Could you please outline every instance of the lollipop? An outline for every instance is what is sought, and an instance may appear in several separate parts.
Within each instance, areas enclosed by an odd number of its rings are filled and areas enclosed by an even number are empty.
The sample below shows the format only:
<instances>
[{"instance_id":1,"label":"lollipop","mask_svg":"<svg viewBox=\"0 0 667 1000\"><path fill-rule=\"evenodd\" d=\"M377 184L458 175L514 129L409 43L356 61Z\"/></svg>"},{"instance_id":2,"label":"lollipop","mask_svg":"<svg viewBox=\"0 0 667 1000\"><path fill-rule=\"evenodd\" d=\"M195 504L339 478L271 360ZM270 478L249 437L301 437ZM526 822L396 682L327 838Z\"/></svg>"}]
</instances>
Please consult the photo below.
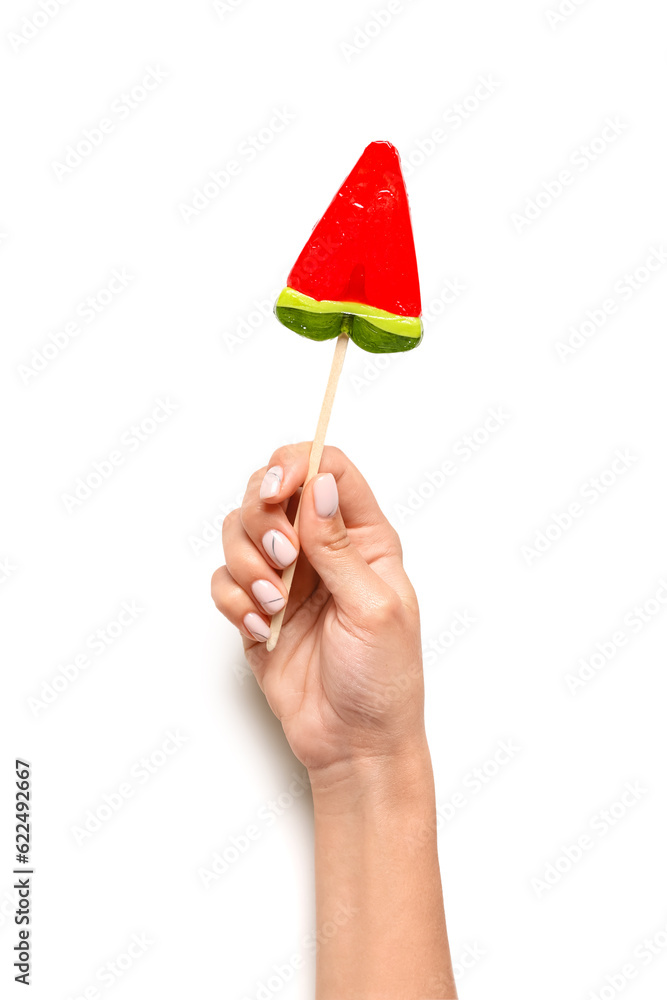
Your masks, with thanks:
<instances>
[{"instance_id":1,"label":"lollipop","mask_svg":"<svg viewBox=\"0 0 667 1000\"><path fill-rule=\"evenodd\" d=\"M326 392L311 450L306 483L318 473L332 406L349 338L369 353L392 353L410 350L419 344L423 333L419 279L407 195L396 148L387 142L372 142L366 149L334 198L300 254L274 307L277 318L288 328L312 340L321 341L338 338ZM275 648L286 607L273 617L267 650ZM283 581L289 595L295 568L295 562L283 572ZM293 524L298 531L299 509Z\"/></svg>"},{"instance_id":2,"label":"lollipop","mask_svg":"<svg viewBox=\"0 0 667 1000\"><path fill-rule=\"evenodd\" d=\"M278 319L292 330L314 340L327 340L339 335L344 317L349 317L349 336L364 350L376 353L406 351L418 345L422 335L420 288L407 196L396 149L387 142L374 142L369 145L336 195L299 256L277 301L275 309Z\"/></svg>"}]
</instances>

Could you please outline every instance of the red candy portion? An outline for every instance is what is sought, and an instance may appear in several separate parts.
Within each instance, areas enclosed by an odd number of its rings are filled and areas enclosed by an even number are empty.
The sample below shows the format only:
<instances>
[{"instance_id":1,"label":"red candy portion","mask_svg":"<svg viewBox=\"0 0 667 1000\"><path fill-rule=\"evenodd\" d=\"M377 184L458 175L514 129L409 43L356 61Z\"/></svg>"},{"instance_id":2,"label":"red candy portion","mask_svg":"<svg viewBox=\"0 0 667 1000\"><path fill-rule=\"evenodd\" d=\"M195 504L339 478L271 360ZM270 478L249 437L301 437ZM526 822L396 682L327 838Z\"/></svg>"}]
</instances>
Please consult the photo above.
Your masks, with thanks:
<instances>
[{"instance_id":1,"label":"red candy portion","mask_svg":"<svg viewBox=\"0 0 667 1000\"><path fill-rule=\"evenodd\" d=\"M368 146L332 201L297 260L288 278L287 286L317 300L352 301L366 304L400 316L417 317L421 315L420 286L407 196L397 149L386 141L376 141Z\"/></svg>"}]
</instances>

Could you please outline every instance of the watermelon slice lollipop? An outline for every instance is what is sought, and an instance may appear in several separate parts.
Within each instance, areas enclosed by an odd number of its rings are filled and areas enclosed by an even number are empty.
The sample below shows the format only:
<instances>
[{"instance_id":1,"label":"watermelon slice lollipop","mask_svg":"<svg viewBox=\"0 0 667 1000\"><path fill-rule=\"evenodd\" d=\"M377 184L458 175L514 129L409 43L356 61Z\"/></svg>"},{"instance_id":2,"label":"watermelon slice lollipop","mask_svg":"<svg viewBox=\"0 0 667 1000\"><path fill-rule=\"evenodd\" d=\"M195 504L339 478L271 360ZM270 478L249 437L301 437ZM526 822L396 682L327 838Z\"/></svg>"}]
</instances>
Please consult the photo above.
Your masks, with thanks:
<instances>
[{"instance_id":1,"label":"watermelon slice lollipop","mask_svg":"<svg viewBox=\"0 0 667 1000\"><path fill-rule=\"evenodd\" d=\"M337 339L331 371L311 451L306 483L319 471L326 432L349 338L363 349L375 354L408 351L420 344L423 332L419 281L407 195L397 151L389 142L373 142L367 147L316 227L289 275L287 287L282 291L274 307L277 318L288 328L315 341ZM267 650L275 649L287 605L272 618ZM296 562L285 569L282 580L289 595ZM299 507L293 525L298 532Z\"/></svg>"},{"instance_id":2,"label":"watermelon slice lollipop","mask_svg":"<svg viewBox=\"0 0 667 1000\"><path fill-rule=\"evenodd\" d=\"M344 316L352 318L345 325L350 338L367 352L380 353L407 351L418 345L422 336L420 289L408 201L397 150L390 143L377 141L369 145L341 187L300 254L276 303L276 316L285 326L313 340L327 340L339 335Z\"/></svg>"}]
</instances>

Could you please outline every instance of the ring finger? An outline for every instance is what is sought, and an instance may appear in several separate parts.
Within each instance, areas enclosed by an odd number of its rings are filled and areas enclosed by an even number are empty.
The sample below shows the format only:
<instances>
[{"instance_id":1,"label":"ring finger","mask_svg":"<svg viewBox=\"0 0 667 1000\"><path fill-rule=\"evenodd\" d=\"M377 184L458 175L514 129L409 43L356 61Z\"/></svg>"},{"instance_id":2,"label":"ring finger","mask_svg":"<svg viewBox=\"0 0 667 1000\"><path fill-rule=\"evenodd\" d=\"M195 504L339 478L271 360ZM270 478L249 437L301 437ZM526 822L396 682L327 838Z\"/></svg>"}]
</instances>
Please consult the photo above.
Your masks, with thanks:
<instances>
[{"instance_id":1,"label":"ring finger","mask_svg":"<svg viewBox=\"0 0 667 1000\"><path fill-rule=\"evenodd\" d=\"M247 535L237 511L225 519L223 526L223 544L227 568L232 578L254 601L260 611L270 616L281 610L285 604L287 593L281 578Z\"/></svg>"},{"instance_id":2,"label":"ring finger","mask_svg":"<svg viewBox=\"0 0 667 1000\"><path fill-rule=\"evenodd\" d=\"M249 640L261 643L267 640L270 632L269 625L265 616L258 614L252 599L240 585L234 580L226 566L222 566L214 573L211 584L211 595L219 611Z\"/></svg>"}]
</instances>

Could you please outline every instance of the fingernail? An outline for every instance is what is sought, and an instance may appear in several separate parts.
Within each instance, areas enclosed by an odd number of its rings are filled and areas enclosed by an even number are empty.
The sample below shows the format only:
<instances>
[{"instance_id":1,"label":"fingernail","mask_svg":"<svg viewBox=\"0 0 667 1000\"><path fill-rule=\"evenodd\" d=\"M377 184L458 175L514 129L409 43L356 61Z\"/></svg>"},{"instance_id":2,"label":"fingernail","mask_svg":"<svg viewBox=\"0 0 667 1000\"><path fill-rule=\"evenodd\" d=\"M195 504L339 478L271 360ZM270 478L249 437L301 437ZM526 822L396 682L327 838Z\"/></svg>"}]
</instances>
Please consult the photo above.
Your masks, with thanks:
<instances>
[{"instance_id":1,"label":"fingernail","mask_svg":"<svg viewBox=\"0 0 667 1000\"><path fill-rule=\"evenodd\" d=\"M296 549L286 536L277 530L273 529L263 535L262 542L265 550L270 557L280 566L284 568L291 564L296 558L298 553Z\"/></svg>"},{"instance_id":2,"label":"fingernail","mask_svg":"<svg viewBox=\"0 0 667 1000\"><path fill-rule=\"evenodd\" d=\"M278 588L268 581L264 580L258 580L252 583L251 588L253 595L258 602L268 614L273 615L282 609L285 604L285 600Z\"/></svg>"},{"instance_id":3,"label":"fingernail","mask_svg":"<svg viewBox=\"0 0 667 1000\"><path fill-rule=\"evenodd\" d=\"M258 614L252 612L245 615L243 619L243 625L251 635L259 641L265 642L269 637L270 631L268 626Z\"/></svg>"},{"instance_id":4,"label":"fingernail","mask_svg":"<svg viewBox=\"0 0 667 1000\"><path fill-rule=\"evenodd\" d=\"M260 487L260 499L264 500L276 496L280 489L283 478L283 469L279 466L274 466L267 470Z\"/></svg>"},{"instance_id":5,"label":"fingernail","mask_svg":"<svg viewBox=\"0 0 667 1000\"><path fill-rule=\"evenodd\" d=\"M313 492L315 508L318 515L325 518L332 517L336 512L338 508L338 492L335 477L331 474L327 473L316 478L313 485Z\"/></svg>"}]
</instances>

